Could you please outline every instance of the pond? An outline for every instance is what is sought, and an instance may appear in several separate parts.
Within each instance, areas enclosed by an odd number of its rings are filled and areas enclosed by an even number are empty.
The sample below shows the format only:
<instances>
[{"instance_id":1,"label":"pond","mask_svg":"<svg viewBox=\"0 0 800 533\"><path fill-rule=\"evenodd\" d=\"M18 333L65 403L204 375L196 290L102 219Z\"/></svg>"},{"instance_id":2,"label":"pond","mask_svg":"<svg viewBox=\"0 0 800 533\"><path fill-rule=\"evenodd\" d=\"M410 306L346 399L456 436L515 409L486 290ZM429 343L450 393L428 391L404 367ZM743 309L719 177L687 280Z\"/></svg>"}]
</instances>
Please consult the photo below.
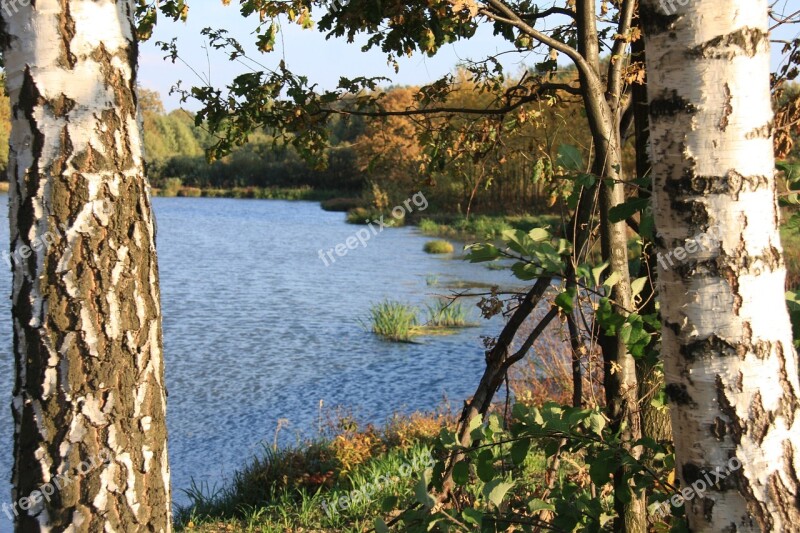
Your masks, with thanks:
<instances>
[{"instance_id":1,"label":"pond","mask_svg":"<svg viewBox=\"0 0 800 533\"><path fill-rule=\"evenodd\" d=\"M463 330L454 335L425 338L412 345L378 341L359 321L367 318L371 304L388 298L421 306L462 282L487 285L512 283L510 274L455 259L423 253L426 238L413 228L388 229L326 266L318 251L331 249L354 235L360 227L346 224L342 213L326 213L316 203L226 199L154 198L163 308L170 455L175 502L184 504L191 480L208 487L220 486L232 472L274 441L279 419L290 421L279 436L284 444L317 434L322 400L325 410L338 405L352 410L359 420L381 423L393 414L436 408L447 397L457 411L465 398L473 393L483 367L484 353L481 337L498 334L503 322L482 320L473 305L471 318L482 326ZM9 406L13 377L10 302L7 297L0 299L0 398L0 476L3 490L0 503L9 501L13 425ZM0 250L8 250L7 196L0 196ZM0 288L10 295L10 273L5 264L0 265ZM0 515L0 529L5 529L8 518Z\"/></svg>"}]
</instances>

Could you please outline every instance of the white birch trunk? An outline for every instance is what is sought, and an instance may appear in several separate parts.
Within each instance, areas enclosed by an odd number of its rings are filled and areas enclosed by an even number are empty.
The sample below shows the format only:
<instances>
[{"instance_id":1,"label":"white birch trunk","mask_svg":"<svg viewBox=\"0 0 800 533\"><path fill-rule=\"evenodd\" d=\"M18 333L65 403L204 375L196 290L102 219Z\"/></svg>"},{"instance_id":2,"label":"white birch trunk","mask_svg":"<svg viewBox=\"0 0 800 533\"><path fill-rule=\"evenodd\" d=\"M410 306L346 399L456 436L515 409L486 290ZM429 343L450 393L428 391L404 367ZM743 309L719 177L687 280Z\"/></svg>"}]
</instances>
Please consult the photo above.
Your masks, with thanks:
<instances>
[{"instance_id":1,"label":"white birch trunk","mask_svg":"<svg viewBox=\"0 0 800 533\"><path fill-rule=\"evenodd\" d=\"M169 532L171 519L158 276L149 190L143 172L142 143L136 96L137 45L134 37L132 0L6 0L1 9L3 45L13 122L9 168L9 195L13 281L13 318L16 377L13 402L15 425L14 511L17 531L116 532ZM41 491L53 491L46 499Z\"/></svg>"},{"instance_id":2,"label":"white birch trunk","mask_svg":"<svg viewBox=\"0 0 800 533\"><path fill-rule=\"evenodd\" d=\"M767 0L645 0L642 7L647 44L647 61L654 171L654 205L659 235L659 274L667 391L670 397L679 476L683 490L717 481L716 468L727 476L713 486L695 491L686 505L691 530L698 532L798 531L800 527L799 491L800 453L800 415L797 359L784 297L785 270L778 230L779 216L776 200L769 79L770 44L768 38Z\"/></svg>"}]
</instances>

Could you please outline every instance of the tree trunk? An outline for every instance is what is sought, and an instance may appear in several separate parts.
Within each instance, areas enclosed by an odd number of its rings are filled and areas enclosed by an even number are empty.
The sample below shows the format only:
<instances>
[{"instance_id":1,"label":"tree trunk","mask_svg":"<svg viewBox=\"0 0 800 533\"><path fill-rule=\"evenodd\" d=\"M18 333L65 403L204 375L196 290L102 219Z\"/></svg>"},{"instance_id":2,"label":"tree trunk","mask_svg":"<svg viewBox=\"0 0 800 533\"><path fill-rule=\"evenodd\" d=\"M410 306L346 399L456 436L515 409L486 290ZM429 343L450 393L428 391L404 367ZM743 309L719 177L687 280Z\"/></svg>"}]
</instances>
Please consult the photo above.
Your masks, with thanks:
<instances>
[{"instance_id":1,"label":"tree trunk","mask_svg":"<svg viewBox=\"0 0 800 533\"><path fill-rule=\"evenodd\" d=\"M784 296L785 269L779 236L772 141L772 113L769 88L770 44L768 38L767 0L696 0L689 2L646 0L642 5L647 45L647 59L654 172L653 200L659 233L659 280L663 319L663 351L676 447L678 474L682 484L690 527L694 532L796 531L800 522L800 479L800 406L798 402L798 368Z\"/></svg>"},{"instance_id":2,"label":"tree trunk","mask_svg":"<svg viewBox=\"0 0 800 533\"><path fill-rule=\"evenodd\" d=\"M142 143L136 96L137 47L133 25L134 1L68 0L7 3L2 11L2 40L13 118L9 172L10 235L13 258L12 306L16 371L13 404L15 424L14 511L17 531L126 532L165 532L171 530L170 476L167 453L159 286L149 188L143 173Z\"/></svg>"}]
</instances>

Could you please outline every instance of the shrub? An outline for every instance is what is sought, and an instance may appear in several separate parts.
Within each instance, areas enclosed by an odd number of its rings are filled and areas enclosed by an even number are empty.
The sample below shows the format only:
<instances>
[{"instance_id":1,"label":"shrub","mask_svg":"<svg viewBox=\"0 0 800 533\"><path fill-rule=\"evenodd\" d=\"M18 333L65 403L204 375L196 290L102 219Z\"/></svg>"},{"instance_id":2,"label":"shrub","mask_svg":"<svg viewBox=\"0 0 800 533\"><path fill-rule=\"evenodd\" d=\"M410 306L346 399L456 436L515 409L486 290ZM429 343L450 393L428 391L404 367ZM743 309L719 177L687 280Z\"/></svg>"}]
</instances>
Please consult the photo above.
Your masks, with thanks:
<instances>
[{"instance_id":1,"label":"shrub","mask_svg":"<svg viewBox=\"0 0 800 533\"><path fill-rule=\"evenodd\" d=\"M163 186L160 190L160 195L166 197L174 197L178 195L182 186L182 180L179 178L168 178L163 181Z\"/></svg>"},{"instance_id":2,"label":"shrub","mask_svg":"<svg viewBox=\"0 0 800 533\"><path fill-rule=\"evenodd\" d=\"M200 188L192 187L183 187L178 191L177 196L182 197L202 197L202 191Z\"/></svg>"},{"instance_id":3,"label":"shrub","mask_svg":"<svg viewBox=\"0 0 800 533\"><path fill-rule=\"evenodd\" d=\"M424 252L431 254L450 254L454 252L454 247L450 242L442 240L428 241L424 246Z\"/></svg>"}]
</instances>

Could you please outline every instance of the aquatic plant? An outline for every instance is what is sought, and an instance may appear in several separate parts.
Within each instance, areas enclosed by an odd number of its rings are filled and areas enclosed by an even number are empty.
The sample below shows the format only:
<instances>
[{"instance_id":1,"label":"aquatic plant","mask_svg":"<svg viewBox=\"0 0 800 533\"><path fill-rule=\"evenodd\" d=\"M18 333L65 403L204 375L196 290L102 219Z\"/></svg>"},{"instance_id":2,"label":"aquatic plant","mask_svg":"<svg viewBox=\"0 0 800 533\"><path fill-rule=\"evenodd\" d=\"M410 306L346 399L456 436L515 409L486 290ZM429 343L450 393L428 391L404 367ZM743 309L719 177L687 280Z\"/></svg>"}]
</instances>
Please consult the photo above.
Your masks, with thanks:
<instances>
[{"instance_id":1,"label":"aquatic plant","mask_svg":"<svg viewBox=\"0 0 800 533\"><path fill-rule=\"evenodd\" d=\"M443 240L436 240L425 243L424 247L424 251L429 254L450 254L454 252L454 246L450 242Z\"/></svg>"},{"instance_id":2,"label":"aquatic plant","mask_svg":"<svg viewBox=\"0 0 800 533\"><path fill-rule=\"evenodd\" d=\"M450 328L467 327L471 324L468 322L469 313L462 303L439 298L434 305L426 305L428 319L426 325L430 327Z\"/></svg>"},{"instance_id":3,"label":"aquatic plant","mask_svg":"<svg viewBox=\"0 0 800 533\"><path fill-rule=\"evenodd\" d=\"M371 307L370 311L371 325L372 331L383 339L398 342L409 342L414 334L414 329L417 324L417 308L400 302L386 300Z\"/></svg>"}]
</instances>

